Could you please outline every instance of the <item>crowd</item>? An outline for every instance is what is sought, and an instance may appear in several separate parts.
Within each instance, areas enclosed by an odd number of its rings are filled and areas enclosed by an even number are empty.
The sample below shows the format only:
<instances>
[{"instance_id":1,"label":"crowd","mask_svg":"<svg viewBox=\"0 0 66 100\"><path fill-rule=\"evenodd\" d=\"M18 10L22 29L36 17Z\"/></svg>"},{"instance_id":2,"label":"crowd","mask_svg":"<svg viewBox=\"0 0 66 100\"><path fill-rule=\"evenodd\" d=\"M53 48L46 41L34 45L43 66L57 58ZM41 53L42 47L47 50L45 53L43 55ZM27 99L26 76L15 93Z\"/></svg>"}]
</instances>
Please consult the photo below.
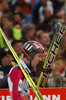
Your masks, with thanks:
<instances>
[{"instance_id":1,"label":"crowd","mask_svg":"<svg viewBox=\"0 0 66 100\"><path fill-rule=\"evenodd\" d=\"M57 26L57 22L62 22L63 25L66 25L65 1L66 0L0 0L0 25L4 32L7 38L11 44L17 54L19 58L22 58L23 56L22 51L22 47L24 43L28 41L33 40L40 42L43 46L45 50L43 56L42 55L42 60L35 68L31 68L32 74L31 72L31 77L39 77L45 61L48 51L49 48L53 37L56 31ZM52 68L52 71L49 76L53 78L49 78L47 82L46 87L59 87L60 80L57 78L55 77L63 77L62 80L62 86L65 87L66 87L66 52L66 34L65 34L60 44L59 51L56 57ZM8 87L7 80L8 74L13 65L14 65L17 63L14 58L10 51L1 34L0 35L0 88L6 88Z\"/></svg>"}]
</instances>

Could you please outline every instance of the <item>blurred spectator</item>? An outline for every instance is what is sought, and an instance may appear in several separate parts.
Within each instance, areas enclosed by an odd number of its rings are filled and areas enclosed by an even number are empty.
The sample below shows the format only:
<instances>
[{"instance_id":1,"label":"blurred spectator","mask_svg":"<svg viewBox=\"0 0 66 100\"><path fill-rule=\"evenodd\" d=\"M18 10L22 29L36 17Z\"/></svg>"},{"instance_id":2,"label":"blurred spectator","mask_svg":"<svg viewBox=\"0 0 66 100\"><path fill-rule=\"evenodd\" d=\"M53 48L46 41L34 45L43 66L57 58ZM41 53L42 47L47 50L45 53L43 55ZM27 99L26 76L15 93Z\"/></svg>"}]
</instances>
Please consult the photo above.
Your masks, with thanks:
<instances>
[{"instance_id":1,"label":"blurred spectator","mask_svg":"<svg viewBox=\"0 0 66 100\"><path fill-rule=\"evenodd\" d=\"M22 10L22 3L21 5L20 1L17 0L15 3L14 8L15 6L15 11L20 12L22 12L21 8Z\"/></svg>"},{"instance_id":2,"label":"blurred spectator","mask_svg":"<svg viewBox=\"0 0 66 100\"><path fill-rule=\"evenodd\" d=\"M22 58L23 57L22 52L22 46L23 44L21 40L13 40L11 45L12 45L19 58Z\"/></svg>"},{"instance_id":3,"label":"blurred spectator","mask_svg":"<svg viewBox=\"0 0 66 100\"><path fill-rule=\"evenodd\" d=\"M40 0L27 0L29 1L25 0L25 2L29 5L31 13L32 13L32 16L33 24L36 24L38 21L38 12L39 8Z\"/></svg>"},{"instance_id":4,"label":"blurred spectator","mask_svg":"<svg viewBox=\"0 0 66 100\"><path fill-rule=\"evenodd\" d=\"M9 41L11 43L13 41L14 38L13 38L13 32L12 29L10 27L8 27L7 28L5 27L3 31L4 31L4 33ZM7 47L7 45L6 44L5 41L2 36L0 37L1 39L0 39L0 48ZM1 34L0 35L1 35Z\"/></svg>"},{"instance_id":5,"label":"blurred spectator","mask_svg":"<svg viewBox=\"0 0 66 100\"><path fill-rule=\"evenodd\" d=\"M21 29L21 23L20 25L17 21L14 25L15 28L20 29Z\"/></svg>"},{"instance_id":6,"label":"blurred spectator","mask_svg":"<svg viewBox=\"0 0 66 100\"><path fill-rule=\"evenodd\" d=\"M2 20L1 25L3 29L6 27L8 27L13 28L14 24L14 18L12 14L10 13L11 14L7 13L2 16Z\"/></svg>"},{"instance_id":7,"label":"blurred spectator","mask_svg":"<svg viewBox=\"0 0 66 100\"><path fill-rule=\"evenodd\" d=\"M18 12L14 12L13 16L14 15L15 24L16 23L17 23L21 24L22 18L20 13Z\"/></svg>"},{"instance_id":8,"label":"blurred spectator","mask_svg":"<svg viewBox=\"0 0 66 100\"><path fill-rule=\"evenodd\" d=\"M65 16L64 11L59 10L59 12L58 10L55 14L55 23L57 23L59 21L63 23L64 26L65 22Z\"/></svg>"},{"instance_id":9,"label":"blurred spectator","mask_svg":"<svg viewBox=\"0 0 66 100\"><path fill-rule=\"evenodd\" d=\"M0 71L3 71L3 75L4 75L8 74L9 71L12 66L12 64L13 58L11 52L7 49L9 48L4 48L0 49ZM3 76L3 77L4 77L5 76ZM1 78L1 77L0 76L0 78Z\"/></svg>"},{"instance_id":10,"label":"blurred spectator","mask_svg":"<svg viewBox=\"0 0 66 100\"><path fill-rule=\"evenodd\" d=\"M12 28L8 27L6 28L4 28L4 32L6 36L10 43L12 43L13 39L14 39L13 36L13 32Z\"/></svg>"},{"instance_id":11,"label":"blurred spectator","mask_svg":"<svg viewBox=\"0 0 66 100\"><path fill-rule=\"evenodd\" d=\"M41 44L41 40L40 37L41 39L41 34L44 32L41 30L39 30L35 32L34 36L34 40L40 42Z\"/></svg>"},{"instance_id":12,"label":"blurred spectator","mask_svg":"<svg viewBox=\"0 0 66 100\"><path fill-rule=\"evenodd\" d=\"M8 3L7 0L0 0L0 12L5 12L8 7Z\"/></svg>"},{"instance_id":13,"label":"blurred spectator","mask_svg":"<svg viewBox=\"0 0 66 100\"><path fill-rule=\"evenodd\" d=\"M43 11L45 21L46 20L48 20L52 15L51 9L47 7L45 7Z\"/></svg>"},{"instance_id":14,"label":"blurred spectator","mask_svg":"<svg viewBox=\"0 0 66 100\"><path fill-rule=\"evenodd\" d=\"M40 43L45 47L43 48L49 48L51 39L50 40L50 36L49 33L42 31L38 31L34 34L37 34L35 36L35 40L39 41L38 40L39 40Z\"/></svg>"},{"instance_id":15,"label":"blurred spectator","mask_svg":"<svg viewBox=\"0 0 66 100\"><path fill-rule=\"evenodd\" d=\"M24 0L29 6L32 14L33 16L33 23L36 24L41 21L42 21L44 17L43 16L42 12L43 12L44 7L46 7L46 6L50 8L52 11L53 12L52 2L49 0Z\"/></svg>"},{"instance_id":16,"label":"blurred spectator","mask_svg":"<svg viewBox=\"0 0 66 100\"><path fill-rule=\"evenodd\" d=\"M61 9L64 5L65 0L50 0L52 1L54 6L53 5L54 9L54 13L56 13L56 11L61 10Z\"/></svg>"},{"instance_id":17,"label":"blurred spectator","mask_svg":"<svg viewBox=\"0 0 66 100\"><path fill-rule=\"evenodd\" d=\"M62 11L58 11L56 14L57 17L61 19L64 19L64 12Z\"/></svg>"},{"instance_id":18,"label":"blurred spectator","mask_svg":"<svg viewBox=\"0 0 66 100\"><path fill-rule=\"evenodd\" d=\"M16 26L15 28L16 24L13 16L10 12L10 14L8 13L9 14L4 14L2 18L2 24L1 25L3 29L8 27L12 28L13 32L13 38L17 40L20 40L22 38L21 29L18 29ZM21 28L21 26L19 27Z\"/></svg>"},{"instance_id":19,"label":"blurred spectator","mask_svg":"<svg viewBox=\"0 0 66 100\"><path fill-rule=\"evenodd\" d=\"M22 37L21 26L19 23L15 23L13 29L13 36L15 40L21 40Z\"/></svg>"},{"instance_id":20,"label":"blurred spectator","mask_svg":"<svg viewBox=\"0 0 66 100\"><path fill-rule=\"evenodd\" d=\"M51 1L49 0L41 0L41 2L39 10L39 22L42 22L44 20L44 16L43 11L45 7L48 7L51 11L52 15L53 13L53 5Z\"/></svg>"},{"instance_id":21,"label":"blurred spectator","mask_svg":"<svg viewBox=\"0 0 66 100\"><path fill-rule=\"evenodd\" d=\"M22 36L23 34L22 38L23 44L28 41L33 40L35 31L35 26L33 24L27 23L28 24L24 24L22 27Z\"/></svg>"},{"instance_id":22,"label":"blurred spectator","mask_svg":"<svg viewBox=\"0 0 66 100\"><path fill-rule=\"evenodd\" d=\"M9 38L9 40L12 39L14 37L12 36L13 35L11 31L12 31L11 28L13 28L13 24L14 24L14 19L13 19L13 15L12 14L3 14L1 19L1 27L4 31L5 29L7 30L7 34L8 34L8 36L7 37ZM0 36L1 39L0 39L0 48L2 48L6 46L4 43L2 36ZM6 29L6 27L10 28L10 29ZM1 34L0 35L1 35ZM12 34L12 35L11 35ZM8 36L9 36L9 37Z\"/></svg>"},{"instance_id":23,"label":"blurred spectator","mask_svg":"<svg viewBox=\"0 0 66 100\"><path fill-rule=\"evenodd\" d=\"M15 63L14 61L13 63L13 57L11 53L8 49L9 48L4 48L0 49L0 88L7 88L8 87L7 82L7 77L9 72L11 68Z\"/></svg>"},{"instance_id":24,"label":"blurred spectator","mask_svg":"<svg viewBox=\"0 0 66 100\"><path fill-rule=\"evenodd\" d=\"M64 78L65 82L64 82L62 77L65 77L65 71L66 73L65 68L66 63L64 58L62 54L58 54L56 57L54 64L54 66L52 70L52 74L51 72L50 77L55 76L57 76L54 78L49 78L47 82L47 86L50 87L60 87L60 79L58 78L57 77L61 77L62 79L62 86L66 86L65 84L66 82L66 78L65 80Z\"/></svg>"},{"instance_id":25,"label":"blurred spectator","mask_svg":"<svg viewBox=\"0 0 66 100\"><path fill-rule=\"evenodd\" d=\"M30 7L28 3L27 4L28 0L20 0L20 1L22 4L22 12L29 15L31 14Z\"/></svg>"},{"instance_id":26,"label":"blurred spectator","mask_svg":"<svg viewBox=\"0 0 66 100\"><path fill-rule=\"evenodd\" d=\"M43 9L46 5L47 0L27 0L29 1L25 0L26 4L27 2L28 4L30 7L30 8L32 15L33 22L35 25L40 21L40 17L43 16L41 14L43 13L41 13Z\"/></svg>"},{"instance_id":27,"label":"blurred spectator","mask_svg":"<svg viewBox=\"0 0 66 100\"><path fill-rule=\"evenodd\" d=\"M44 19L42 22L37 24L36 28L37 30L41 30L49 32L53 31L52 28L53 30L52 26L53 28L52 24L53 22L53 18L51 10L47 7L45 7L43 11Z\"/></svg>"},{"instance_id":28,"label":"blurred spectator","mask_svg":"<svg viewBox=\"0 0 66 100\"><path fill-rule=\"evenodd\" d=\"M21 5L20 1L16 1L14 7L15 7L14 11L20 13L20 15L21 13L22 23L32 23L32 19L30 15L24 14L22 11L22 3Z\"/></svg>"}]
</instances>

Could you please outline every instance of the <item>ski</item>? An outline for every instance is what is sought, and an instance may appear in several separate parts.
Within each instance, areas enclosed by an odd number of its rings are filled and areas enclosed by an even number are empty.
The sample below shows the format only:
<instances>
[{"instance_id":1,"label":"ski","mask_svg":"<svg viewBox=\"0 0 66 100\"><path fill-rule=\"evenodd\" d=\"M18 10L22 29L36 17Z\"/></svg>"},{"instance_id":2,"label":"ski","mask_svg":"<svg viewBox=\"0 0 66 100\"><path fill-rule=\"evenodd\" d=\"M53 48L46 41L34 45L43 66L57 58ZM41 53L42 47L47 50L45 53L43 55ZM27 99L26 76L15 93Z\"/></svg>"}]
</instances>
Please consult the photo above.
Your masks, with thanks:
<instances>
[{"instance_id":1,"label":"ski","mask_svg":"<svg viewBox=\"0 0 66 100\"><path fill-rule=\"evenodd\" d=\"M32 79L29 74L30 73L32 72L27 68L27 67L23 60L21 58L19 61L19 58L11 45L4 33L2 29L0 27L0 33L3 37L6 43L14 57L18 64L26 79L32 89L36 96L38 100L44 100L43 97L37 87Z\"/></svg>"},{"instance_id":2,"label":"ski","mask_svg":"<svg viewBox=\"0 0 66 100\"><path fill-rule=\"evenodd\" d=\"M38 86L43 87L44 87L47 81L47 79L49 75L50 70L52 67L50 66L52 66L57 53L59 48L60 42L63 36L66 32L66 27L64 26L59 22L57 23L57 27L55 35L54 35L49 49L45 62L43 66L43 69L40 75L39 79L37 83L37 87L40 87Z\"/></svg>"}]
</instances>

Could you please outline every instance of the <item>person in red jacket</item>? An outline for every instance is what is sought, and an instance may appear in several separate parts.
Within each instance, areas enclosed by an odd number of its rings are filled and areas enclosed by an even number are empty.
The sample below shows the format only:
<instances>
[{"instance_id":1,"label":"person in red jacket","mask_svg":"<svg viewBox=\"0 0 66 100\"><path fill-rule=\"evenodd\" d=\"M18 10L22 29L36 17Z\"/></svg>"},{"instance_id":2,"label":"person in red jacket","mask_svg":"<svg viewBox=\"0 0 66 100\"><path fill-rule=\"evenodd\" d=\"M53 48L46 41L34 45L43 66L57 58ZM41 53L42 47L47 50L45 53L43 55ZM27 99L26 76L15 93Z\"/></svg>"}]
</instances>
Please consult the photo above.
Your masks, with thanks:
<instances>
[{"instance_id":1,"label":"person in red jacket","mask_svg":"<svg viewBox=\"0 0 66 100\"><path fill-rule=\"evenodd\" d=\"M20 69L18 64L14 65L16 66L12 66L14 67L10 70L8 79L9 89L12 100L30 100L30 96L29 93L30 95L29 87L28 83L23 74L21 70ZM36 67L39 62L42 61L42 55L44 51L44 48L39 42L35 41L30 41L26 42L23 46L22 51L24 55L22 59L20 60L23 60L25 64L26 64L28 68L32 67Z\"/></svg>"}]
</instances>

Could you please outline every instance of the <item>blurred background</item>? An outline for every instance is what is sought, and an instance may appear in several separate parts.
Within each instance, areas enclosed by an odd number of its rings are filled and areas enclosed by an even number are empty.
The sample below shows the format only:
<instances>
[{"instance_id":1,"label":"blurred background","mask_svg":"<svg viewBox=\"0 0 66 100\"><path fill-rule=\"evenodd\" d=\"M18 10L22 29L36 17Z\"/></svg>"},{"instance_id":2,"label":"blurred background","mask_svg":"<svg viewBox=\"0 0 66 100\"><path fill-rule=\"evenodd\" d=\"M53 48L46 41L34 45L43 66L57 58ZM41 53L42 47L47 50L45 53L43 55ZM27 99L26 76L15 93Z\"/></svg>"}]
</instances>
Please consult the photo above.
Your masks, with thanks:
<instances>
[{"instance_id":1,"label":"blurred background","mask_svg":"<svg viewBox=\"0 0 66 100\"><path fill-rule=\"evenodd\" d=\"M24 57L21 51L23 44L28 41L33 40L40 42L44 47L45 49L45 51L42 57L42 61L38 64L36 68L31 68L32 74L31 72L31 76L35 82L36 84L39 77L43 67L43 65L45 61L48 51L51 42L54 35L56 31L57 26L57 22L62 22L62 24L66 26L66 1L64 0L0 0L0 25L9 41L13 47L15 51L19 57L20 58ZM61 41L58 54L57 55L54 62L50 73L46 84L45 86L46 88L55 87L66 87L66 33ZM8 88L8 85L7 80L8 74L13 65L17 64L16 63L16 62L8 48L8 47L3 38L1 34L0 35L0 88Z\"/></svg>"}]
</instances>

